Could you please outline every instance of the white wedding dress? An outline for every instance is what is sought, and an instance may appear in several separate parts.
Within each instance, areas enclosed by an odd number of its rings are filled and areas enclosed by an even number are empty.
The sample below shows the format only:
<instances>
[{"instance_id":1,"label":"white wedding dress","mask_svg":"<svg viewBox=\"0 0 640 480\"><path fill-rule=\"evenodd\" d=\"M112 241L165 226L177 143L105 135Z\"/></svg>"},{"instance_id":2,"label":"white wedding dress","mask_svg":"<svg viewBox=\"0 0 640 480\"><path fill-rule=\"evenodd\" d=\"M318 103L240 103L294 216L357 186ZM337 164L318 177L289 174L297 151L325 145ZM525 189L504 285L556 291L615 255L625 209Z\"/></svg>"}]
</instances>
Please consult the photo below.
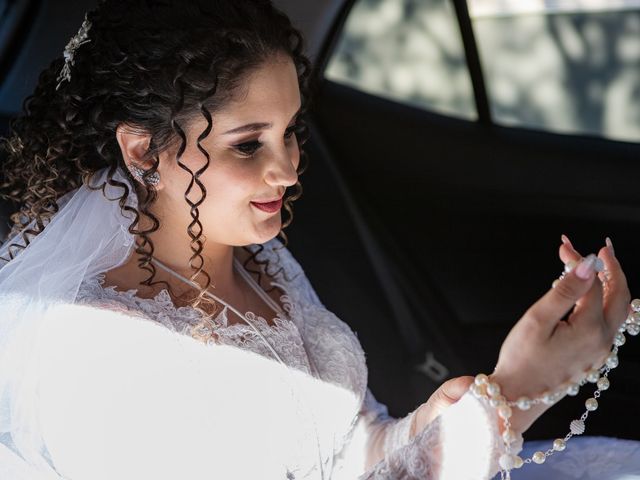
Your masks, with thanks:
<instances>
[{"instance_id":1,"label":"white wedding dress","mask_svg":"<svg viewBox=\"0 0 640 480\"><path fill-rule=\"evenodd\" d=\"M175 308L165 290L152 299L137 298L135 290L124 292L102 287L100 276L84 281L75 304L54 308L45 324L40 345L40 414L44 440L50 457L60 477L71 480L210 479L331 479L436 478L431 471L440 463L441 479L489 478L497 469L498 443L495 414L468 394L415 439L409 440L410 416L400 419L389 418L385 406L378 403L368 389L365 356L354 332L321 304L297 262L286 249L276 250L280 243L273 239L257 257L271 260L270 270L284 269L274 277L287 294L281 299L288 312L278 315L271 326L263 318L247 315L290 368L277 363L265 343L243 322L216 329L220 339L208 346L191 338L188 331L201 317L190 307ZM387 459L365 473L366 450L383 452ZM217 319L225 325L226 309Z\"/></svg>"},{"instance_id":2,"label":"white wedding dress","mask_svg":"<svg viewBox=\"0 0 640 480\"><path fill-rule=\"evenodd\" d=\"M0 330L11 334L0 339L0 480L191 480L232 479L297 480L488 479L496 474L501 443L495 411L467 393L418 434L410 439L412 413L401 419L392 418L367 387L366 359L355 332L322 305L297 261L276 239L267 242L257 258L269 260L275 283L286 293L280 300L286 309L269 322L248 312L247 316L285 364L280 363L258 334L245 323L227 324L226 310L218 316L217 340L204 344L188 334L201 317L190 307L175 308L165 290L152 299L137 298L135 290L124 292L102 287L103 266L118 263L133 245L116 202L106 202L101 193L81 188L23 253L0 270ZM566 451L549 459L543 466L529 465L512 473L514 480L540 478L547 480L581 479L640 480L640 442L587 437L570 440ZM367 458L380 459L376 465L367 466ZM549 448L535 444L524 450ZM85 240L91 234L97 243Z\"/></svg>"},{"instance_id":3,"label":"white wedding dress","mask_svg":"<svg viewBox=\"0 0 640 480\"><path fill-rule=\"evenodd\" d=\"M272 239L258 258L269 258L273 269L284 268L275 278L287 294L282 299L288 314L277 316L272 327L262 318L249 317L291 369L274 361L268 348L246 324L236 323L217 330L221 338L214 344L204 345L187 334L199 318L195 309L173 307L166 290L152 300L137 298L134 289L125 293L102 287L99 276L83 282L75 305L60 306L52 311L40 339L40 412L43 434L51 461L59 477L70 480L259 479L376 479L487 479L497 472L498 440L494 413L468 393L413 439L409 439L410 415L402 419L389 418L386 407L376 401L367 387L365 356L354 332L321 304L297 262L286 249L276 250L280 243ZM384 452L385 459L365 472L366 450ZM515 480L529 468L536 479L545 467L529 466L512 474ZM639 450L633 441L625 453L637 460ZM583 473L572 477L573 469L564 476L546 478L590 478ZM577 459L564 454L571 466ZM217 319L225 323L226 310Z\"/></svg>"}]
</instances>

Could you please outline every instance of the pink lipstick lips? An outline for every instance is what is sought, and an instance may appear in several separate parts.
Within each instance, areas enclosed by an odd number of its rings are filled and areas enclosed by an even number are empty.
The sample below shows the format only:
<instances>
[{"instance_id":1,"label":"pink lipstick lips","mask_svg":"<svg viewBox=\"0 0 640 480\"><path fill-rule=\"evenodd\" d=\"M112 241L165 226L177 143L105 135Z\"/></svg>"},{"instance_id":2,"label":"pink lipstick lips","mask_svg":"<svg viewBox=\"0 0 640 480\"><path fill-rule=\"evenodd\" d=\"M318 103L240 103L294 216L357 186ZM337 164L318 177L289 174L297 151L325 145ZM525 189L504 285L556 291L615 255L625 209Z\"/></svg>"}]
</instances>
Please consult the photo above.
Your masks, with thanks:
<instances>
[{"instance_id":1,"label":"pink lipstick lips","mask_svg":"<svg viewBox=\"0 0 640 480\"><path fill-rule=\"evenodd\" d=\"M270 213L274 213L280 210L282 206L283 202L282 198L272 202L260 203L254 202L250 202L253 206L265 212Z\"/></svg>"}]
</instances>

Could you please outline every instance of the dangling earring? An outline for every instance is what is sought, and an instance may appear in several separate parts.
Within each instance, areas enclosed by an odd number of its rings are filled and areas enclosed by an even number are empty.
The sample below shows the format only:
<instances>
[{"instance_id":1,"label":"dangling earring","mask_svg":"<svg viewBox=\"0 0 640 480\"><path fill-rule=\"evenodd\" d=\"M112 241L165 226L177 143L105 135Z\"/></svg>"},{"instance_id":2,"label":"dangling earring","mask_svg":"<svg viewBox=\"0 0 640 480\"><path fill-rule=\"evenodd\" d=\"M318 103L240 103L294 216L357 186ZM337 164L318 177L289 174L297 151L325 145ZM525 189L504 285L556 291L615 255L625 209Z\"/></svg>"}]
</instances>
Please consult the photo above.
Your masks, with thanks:
<instances>
[{"instance_id":1,"label":"dangling earring","mask_svg":"<svg viewBox=\"0 0 640 480\"><path fill-rule=\"evenodd\" d=\"M130 167L132 173L135 178L141 182L156 187L159 183L160 179L160 175L157 171L145 178L144 176L147 171L140 168L132 164Z\"/></svg>"}]
</instances>

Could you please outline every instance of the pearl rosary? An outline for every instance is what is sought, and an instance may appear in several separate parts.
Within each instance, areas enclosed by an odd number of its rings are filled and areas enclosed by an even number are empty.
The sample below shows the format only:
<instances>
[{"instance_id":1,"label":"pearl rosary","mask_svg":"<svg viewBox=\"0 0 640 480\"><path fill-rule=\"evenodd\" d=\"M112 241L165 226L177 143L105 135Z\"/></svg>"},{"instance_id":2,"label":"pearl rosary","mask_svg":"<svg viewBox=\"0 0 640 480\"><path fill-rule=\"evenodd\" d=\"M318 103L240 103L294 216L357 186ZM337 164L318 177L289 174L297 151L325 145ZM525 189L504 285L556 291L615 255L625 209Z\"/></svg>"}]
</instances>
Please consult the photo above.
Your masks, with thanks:
<instances>
[{"instance_id":1,"label":"pearl rosary","mask_svg":"<svg viewBox=\"0 0 640 480\"><path fill-rule=\"evenodd\" d=\"M501 393L500 386L484 373L478 374L469 389L475 397L484 401L497 410L498 416L503 420L504 428L502 439L504 447L504 452L499 458L501 480L511 480L510 470L521 468L525 464L533 463L540 464L544 463L547 458L555 453L565 450L568 441L575 435L582 435L585 431L585 422L590 412L595 411L598 407L598 399L603 391L607 390L610 386L608 375L610 371L618 366L619 362L617 354L620 347L626 343L625 333L634 337L640 333L640 299L634 299L631 303L631 312L614 337L613 346L602 367L584 372L581 379L576 382L564 382L555 392L545 392L533 399L523 396L514 401L507 400ZM524 459L517 455L512 453L512 445L516 439L516 433L511 427L510 419L514 408L522 410L529 410L532 406L542 404L551 405L557 402L566 395L574 396L578 394L580 388L588 383L594 383L597 387L592 397L585 401L585 411L580 418L571 421L567 435L563 438L558 438L553 441L552 447L545 451L537 451L530 458ZM603 273L604 277L603 286L607 281L607 272L603 270L603 264L597 264L594 269ZM576 261L565 265L565 270L560 279L577 265Z\"/></svg>"}]
</instances>

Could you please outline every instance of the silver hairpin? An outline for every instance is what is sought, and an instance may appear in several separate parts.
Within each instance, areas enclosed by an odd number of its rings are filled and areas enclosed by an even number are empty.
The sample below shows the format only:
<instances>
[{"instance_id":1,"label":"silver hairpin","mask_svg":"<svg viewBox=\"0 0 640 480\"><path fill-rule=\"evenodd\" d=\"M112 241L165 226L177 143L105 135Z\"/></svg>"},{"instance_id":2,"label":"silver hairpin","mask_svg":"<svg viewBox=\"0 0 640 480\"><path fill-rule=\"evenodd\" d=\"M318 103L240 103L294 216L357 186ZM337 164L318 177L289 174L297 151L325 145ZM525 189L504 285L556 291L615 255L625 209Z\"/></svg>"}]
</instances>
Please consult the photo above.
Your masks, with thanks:
<instances>
[{"instance_id":1,"label":"silver hairpin","mask_svg":"<svg viewBox=\"0 0 640 480\"><path fill-rule=\"evenodd\" d=\"M64 81L71 81L71 67L76 63L74 58L76 50L82 45L89 42L88 33L92 25L85 14L84 21L76 35L71 38L64 50L65 63L57 79L58 83L56 89L57 90Z\"/></svg>"}]
</instances>

